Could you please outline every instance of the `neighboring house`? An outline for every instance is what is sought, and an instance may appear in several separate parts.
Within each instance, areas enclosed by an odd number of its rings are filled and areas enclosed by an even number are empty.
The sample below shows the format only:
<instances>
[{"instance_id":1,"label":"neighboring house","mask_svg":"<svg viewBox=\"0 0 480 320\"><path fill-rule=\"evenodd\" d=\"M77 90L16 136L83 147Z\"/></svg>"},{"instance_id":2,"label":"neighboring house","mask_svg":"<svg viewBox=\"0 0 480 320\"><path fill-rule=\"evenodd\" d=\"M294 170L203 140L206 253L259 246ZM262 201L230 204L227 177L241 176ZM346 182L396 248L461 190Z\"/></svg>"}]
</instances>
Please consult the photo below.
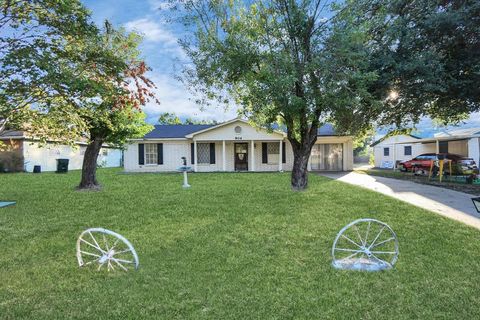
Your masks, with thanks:
<instances>
[{"instance_id":1,"label":"neighboring house","mask_svg":"<svg viewBox=\"0 0 480 320\"><path fill-rule=\"evenodd\" d=\"M372 146L374 147L375 167L393 168L393 163L398 163L399 161L411 159L421 154L428 153L449 153L458 154L463 156L473 158L478 165L480 162L480 128L473 128L469 129L462 129L445 131L434 135L434 137L420 139L414 136L404 135L392 136L376 141ZM411 151L411 155L408 155Z\"/></svg>"},{"instance_id":2,"label":"neighboring house","mask_svg":"<svg viewBox=\"0 0 480 320\"><path fill-rule=\"evenodd\" d=\"M176 171L182 164L182 157L187 157L187 165L197 172L231 171L276 171L291 170L293 165L293 152L284 132L278 131L269 132L264 129L253 127L246 121L239 118L216 125L156 125L153 131L147 134L142 139L132 139L126 148L124 166L126 172L161 172ZM332 126L328 125L319 129L317 142L313 148L309 164L309 170L328 171L345 171L353 169L353 146L352 137L336 135Z\"/></svg>"},{"instance_id":3,"label":"neighboring house","mask_svg":"<svg viewBox=\"0 0 480 320\"><path fill-rule=\"evenodd\" d=\"M57 159L69 159L69 170L82 169L83 158L86 148L86 143L78 142L75 148L65 145L60 145L50 142L43 146L40 146L37 141L24 135L22 131L5 131L0 136L0 141L7 145L9 151L0 151L0 167L8 171L21 171L32 172L34 166L40 165L42 171L56 171L57 167ZM104 145L101 150L98 159L99 166L108 167L121 167L123 153L122 150Z\"/></svg>"},{"instance_id":4,"label":"neighboring house","mask_svg":"<svg viewBox=\"0 0 480 320\"><path fill-rule=\"evenodd\" d=\"M373 148L374 160L374 166L380 168L393 168L394 162L399 161L408 160L421 153L423 153L423 146L411 142L420 138L413 135L402 134L404 135L387 136L372 143L371 147Z\"/></svg>"}]
</instances>

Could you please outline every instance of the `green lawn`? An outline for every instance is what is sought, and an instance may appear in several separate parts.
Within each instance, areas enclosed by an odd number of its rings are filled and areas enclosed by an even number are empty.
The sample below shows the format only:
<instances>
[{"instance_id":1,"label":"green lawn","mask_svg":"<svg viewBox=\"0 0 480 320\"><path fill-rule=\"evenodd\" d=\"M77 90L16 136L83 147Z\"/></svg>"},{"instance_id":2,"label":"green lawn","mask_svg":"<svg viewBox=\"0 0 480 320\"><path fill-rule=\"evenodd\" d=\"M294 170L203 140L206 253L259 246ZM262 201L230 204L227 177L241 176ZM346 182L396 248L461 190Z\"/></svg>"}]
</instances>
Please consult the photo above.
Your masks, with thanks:
<instances>
[{"instance_id":1,"label":"green lawn","mask_svg":"<svg viewBox=\"0 0 480 320\"><path fill-rule=\"evenodd\" d=\"M370 191L311 175L309 191L294 194L289 187L289 174L191 174L192 189L182 191L180 174L122 174L116 169L99 171L99 177L105 188L100 192L76 192L73 187L79 182L79 171L66 174L16 174L0 175L0 199L19 201L16 207L0 208L0 318L51 319L79 318L102 319L370 319L471 319L480 317L480 250L479 231ZM394 270L377 273L338 271L331 267L330 249L334 238L341 227L360 217L373 217L388 223L397 232L400 243L400 256ZM136 272L96 272L79 268L75 256L75 243L80 232L89 227L104 227L121 233L131 241L139 255L141 268Z\"/></svg>"}]
</instances>

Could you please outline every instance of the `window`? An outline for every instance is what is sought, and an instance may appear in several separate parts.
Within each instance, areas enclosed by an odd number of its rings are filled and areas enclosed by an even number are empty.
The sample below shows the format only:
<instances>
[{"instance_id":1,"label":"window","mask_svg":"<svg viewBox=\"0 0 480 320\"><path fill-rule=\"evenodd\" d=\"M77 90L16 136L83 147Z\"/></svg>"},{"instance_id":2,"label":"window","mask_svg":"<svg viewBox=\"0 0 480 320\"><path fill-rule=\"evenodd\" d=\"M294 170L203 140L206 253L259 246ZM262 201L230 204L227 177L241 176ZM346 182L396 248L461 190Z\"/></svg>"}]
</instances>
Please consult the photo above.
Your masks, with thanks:
<instances>
[{"instance_id":1,"label":"window","mask_svg":"<svg viewBox=\"0 0 480 320\"><path fill-rule=\"evenodd\" d=\"M86 147L85 146L81 146L80 149L80 155L85 155Z\"/></svg>"},{"instance_id":2,"label":"window","mask_svg":"<svg viewBox=\"0 0 480 320\"><path fill-rule=\"evenodd\" d=\"M404 155L409 156L413 155L412 154L412 146L404 146Z\"/></svg>"},{"instance_id":3,"label":"window","mask_svg":"<svg viewBox=\"0 0 480 320\"><path fill-rule=\"evenodd\" d=\"M279 147L279 143L275 143L268 143L267 146L267 163L270 164L278 164L279 162L279 151L280 153Z\"/></svg>"},{"instance_id":4,"label":"window","mask_svg":"<svg viewBox=\"0 0 480 320\"><path fill-rule=\"evenodd\" d=\"M390 152L388 151L390 151L388 147L383 149L384 156L389 156L390 154Z\"/></svg>"},{"instance_id":5,"label":"window","mask_svg":"<svg viewBox=\"0 0 480 320\"><path fill-rule=\"evenodd\" d=\"M102 150L102 154L103 156L107 156L108 154L108 149L104 148L100 149Z\"/></svg>"},{"instance_id":6,"label":"window","mask_svg":"<svg viewBox=\"0 0 480 320\"><path fill-rule=\"evenodd\" d=\"M439 144L439 153L448 153L448 141L440 141Z\"/></svg>"},{"instance_id":7,"label":"window","mask_svg":"<svg viewBox=\"0 0 480 320\"><path fill-rule=\"evenodd\" d=\"M197 146L197 154L198 164L210 164L210 144L208 143L198 143Z\"/></svg>"},{"instance_id":8,"label":"window","mask_svg":"<svg viewBox=\"0 0 480 320\"><path fill-rule=\"evenodd\" d=\"M151 144L145 144L145 164L157 164L157 155L158 157L157 150L157 144L153 144L149 143Z\"/></svg>"}]
</instances>

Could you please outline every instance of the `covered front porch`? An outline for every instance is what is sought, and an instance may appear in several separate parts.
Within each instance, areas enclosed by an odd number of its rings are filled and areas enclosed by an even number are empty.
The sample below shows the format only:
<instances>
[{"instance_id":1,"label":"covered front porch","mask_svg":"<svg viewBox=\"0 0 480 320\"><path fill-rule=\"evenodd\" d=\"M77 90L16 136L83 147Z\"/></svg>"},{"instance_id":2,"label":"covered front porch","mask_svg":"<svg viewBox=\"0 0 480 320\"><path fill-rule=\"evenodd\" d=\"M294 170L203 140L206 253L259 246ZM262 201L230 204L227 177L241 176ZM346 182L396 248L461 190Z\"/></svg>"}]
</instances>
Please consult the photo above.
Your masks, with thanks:
<instances>
[{"instance_id":1,"label":"covered front porch","mask_svg":"<svg viewBox=\"0 0 480 320\"><path fill-rule=\"evenodd\" d=\"M278 131L268 131L262 128L256 128L243 119L236 119L229 122L187 135L186 138L191 140L191 164L195 172L216 171L232 172L237 171L281 171L286 170L285 165L289 165L289 160L287 156L285 141L285 133Z\"/></svg>"},{"instance_id":2,"label":"covered front porch","mask_svg":"<svg viewBox=\"0 0 480 320\"><path fill-rule=\"evenodd\" d=\"M262 171L281 171L285 170L286 160L286 145L283 139L273 140L251 140L247 141L243 140L212 140L194 139L191 145L191 163L195 172L209 172L213 171L234 172L251 171L249 172Z\"/></svg>"}]
</instances>

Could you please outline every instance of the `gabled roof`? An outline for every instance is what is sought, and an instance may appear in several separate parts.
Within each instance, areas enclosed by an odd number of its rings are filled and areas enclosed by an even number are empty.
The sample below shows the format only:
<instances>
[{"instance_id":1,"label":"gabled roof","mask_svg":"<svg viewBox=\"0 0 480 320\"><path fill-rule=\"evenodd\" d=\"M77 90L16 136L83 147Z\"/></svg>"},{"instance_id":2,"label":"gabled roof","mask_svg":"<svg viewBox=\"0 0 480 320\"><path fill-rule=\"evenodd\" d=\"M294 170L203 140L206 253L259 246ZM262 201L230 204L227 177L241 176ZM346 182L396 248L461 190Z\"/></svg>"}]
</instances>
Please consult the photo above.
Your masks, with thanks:
<instances>
[{"instance_id":1,"label":"gabled roof","mask_svg":"<svg viewBox=\"0 0 480 320\"><path fill-rule=\"evenodd\" d=\"M212 130L231 124L231 123L240 122L250 125L249 122L240 118L236 118L231 120L230 120L204 129L196 132L192 132L192 133L187 135L186 137L189 138L193 138L194 135L198 134ZM274 130L275 133L280 134L284 136L286 135L285 132L277 130Z\"/></svg>"},{"instance_id":2,"label":"gabled roof","mask_svg":"<svg viewBox=\"0 0 480 320\"><path fill-rule=\"evenodd\" d=\"M213 125L192 125L188 124L170 125L155 125L153 130L145 135L142 139L178 139L191 138L195 135L212 130L219 128L224 126L238 121L244 123L249 124L248 121L238 118L236 118L219 124ZM333 125L327 123L318 129L318 136L338 136ZM279 129L273 131L277 133L285 136L285 129Z\"/></svg>"},{"instance_id":3,"label":"gabled roof","mask_svg":"<svg viewBox=\"0 0 480 320\"><path fill-rule=\"evenodd\" d=\"M187 124L189 125L155 125L153 130L144 136L145 139L180 138L184 138L188 135L192 133L204 130L216 125L193 125Z\"/></svg>"},{"instance_id":4,"label":"gabled roof","mask_svg":"<svg viewBox=\"0 0 480 320\"><path fill-rule=\"evenodd\" d=\"M370 147L373 147L382 142L386 139L395 135L388 135L388 134L384 136L371 144ZM403 136L409 136L415 139L420 139L422 138L411 134L400 134L399 136L405 135Z\"/></svg>"}]
</instances>

